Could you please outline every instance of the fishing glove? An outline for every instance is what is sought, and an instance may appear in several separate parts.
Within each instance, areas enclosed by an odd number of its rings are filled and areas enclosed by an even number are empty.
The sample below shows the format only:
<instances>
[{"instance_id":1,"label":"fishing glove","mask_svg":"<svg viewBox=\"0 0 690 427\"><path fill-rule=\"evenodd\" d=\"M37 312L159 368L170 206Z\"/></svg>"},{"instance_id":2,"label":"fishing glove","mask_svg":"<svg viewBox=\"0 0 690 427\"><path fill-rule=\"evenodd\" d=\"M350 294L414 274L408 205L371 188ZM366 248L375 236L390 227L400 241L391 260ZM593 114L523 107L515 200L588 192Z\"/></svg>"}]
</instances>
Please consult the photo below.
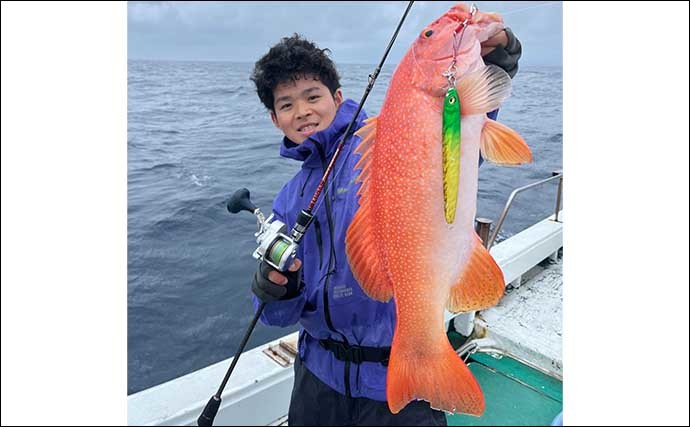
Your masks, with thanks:
<instances>
[{"instance_id":1,"label":"fishing glove","mask_svg":"<svg viewBox=\"0 0 690 427\"><path fill-rule=\"evenodd\" d=\"M278 271L267 263L263 261L258 264L257 269L253 277L252 286L252 292L256 295L258 299L265 303L272 302L278 300L285 300L293 298L297 296L303 286L301 278L301 267L296 271L291 271L279 272L288 279L287 285L278 285L268 279L268 275L270 271Z\"/></svg>"},{"instance_id":2,"label":"fishing glove","mask_svg":"<svg viewBox=\"0 0 690 427\"><path fill-rule=\"evenodd\" d=\"M504 28L508 39L508 46L499 45L493 50L484 56L483 59L486 65L492 64L498 66L508 73L512 79L518 71L518 61L521 56L521 44L517 38L509 28Z\"/></svg>"}]
</instances>

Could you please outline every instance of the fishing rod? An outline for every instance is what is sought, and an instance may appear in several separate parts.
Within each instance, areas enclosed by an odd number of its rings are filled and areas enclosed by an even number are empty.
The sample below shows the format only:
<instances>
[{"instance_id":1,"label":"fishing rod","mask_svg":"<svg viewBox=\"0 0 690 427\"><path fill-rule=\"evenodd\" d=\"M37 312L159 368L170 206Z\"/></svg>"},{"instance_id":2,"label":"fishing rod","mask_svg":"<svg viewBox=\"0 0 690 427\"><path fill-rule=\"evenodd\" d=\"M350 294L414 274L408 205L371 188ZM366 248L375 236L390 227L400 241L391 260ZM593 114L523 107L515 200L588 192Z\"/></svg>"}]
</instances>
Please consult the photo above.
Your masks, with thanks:
<instances>
[{"instance_id":1,"label":"fishing rod","mask_svg":"<svg viewBox=\"0 0 690 427\"><path fill-rule=\"evenodd\" d=\"M352 128L379 74L403 23L414 1L410 1L387 47L381 60L374 73L370 74L367 87L357 109L344 133L342 138L307 208L301 211L289 235L287 233L287 225L278 220L273 220L273 213L266 219L259 209L251 202L249 190L243 188L235 192L227 204L228 211L234 214L246 209L257 217L257 224L259 229L255 234L259 245L252 255L255 259L266 262L273 267L282 272L286 271L296 258L298 246L312 221L314 206L319 197ZM212 426L220 406L222 393L267 303L261 302L244 336L227 372L216 393L211 397L197 421L198 426Z\"/></svg>"}]
</instances>

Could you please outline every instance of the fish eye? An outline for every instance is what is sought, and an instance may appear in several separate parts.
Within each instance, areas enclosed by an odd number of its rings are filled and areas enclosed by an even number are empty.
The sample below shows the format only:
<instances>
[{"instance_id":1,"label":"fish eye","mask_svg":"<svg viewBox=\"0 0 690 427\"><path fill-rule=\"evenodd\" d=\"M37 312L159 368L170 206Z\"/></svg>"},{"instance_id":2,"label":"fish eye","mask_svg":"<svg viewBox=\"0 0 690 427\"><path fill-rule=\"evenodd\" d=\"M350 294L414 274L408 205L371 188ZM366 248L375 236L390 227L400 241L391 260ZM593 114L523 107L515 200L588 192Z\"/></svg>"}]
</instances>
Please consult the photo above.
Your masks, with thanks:
<instances>
[{"instance_id":1,"label":"fish eye","mask_svg":"<svg viewBox=\"0 0 690 427\"><path fill-rule=\"evenodd\" d=\"M429 38L433 33L433 31L432 30L428 30L424 32L423 31L423 35L425 38Z\"/></svg>"},{"instance_id":2,"label":"fish eye","mask_svg":"<svg viewBox=\"0 0 690 427\"><path fill-rule=\"evenodd\" d=\"M449 103L452 104L456 103L455 102L455 97L453 96L452 95L449 99Z\"/></svg>"}]
</instances>

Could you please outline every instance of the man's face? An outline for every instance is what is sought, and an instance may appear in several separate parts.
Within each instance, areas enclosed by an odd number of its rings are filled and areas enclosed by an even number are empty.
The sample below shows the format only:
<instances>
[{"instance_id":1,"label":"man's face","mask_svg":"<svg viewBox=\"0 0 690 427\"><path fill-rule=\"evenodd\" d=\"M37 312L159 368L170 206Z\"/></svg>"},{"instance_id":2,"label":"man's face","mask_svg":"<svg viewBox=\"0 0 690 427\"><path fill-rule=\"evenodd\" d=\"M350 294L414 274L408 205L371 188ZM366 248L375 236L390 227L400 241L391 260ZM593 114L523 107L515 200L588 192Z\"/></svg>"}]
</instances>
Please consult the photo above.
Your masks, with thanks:
<instances>
[{"instance_id":1,"label":"man's face","mask_svg":"<svg viewBox=\"0 0 690 427\"><path fill-rule=\"evenodd\" d=\"M311 135L329 127L335 117L338 108L342 101L342 91L338 88L333 97L325 85L311 76L291 82L281 83L273 91L275 112L271 112L271 118L275 126L283 131L286 137L295 143L301 144Z\"/></svg>"}]
</instances>

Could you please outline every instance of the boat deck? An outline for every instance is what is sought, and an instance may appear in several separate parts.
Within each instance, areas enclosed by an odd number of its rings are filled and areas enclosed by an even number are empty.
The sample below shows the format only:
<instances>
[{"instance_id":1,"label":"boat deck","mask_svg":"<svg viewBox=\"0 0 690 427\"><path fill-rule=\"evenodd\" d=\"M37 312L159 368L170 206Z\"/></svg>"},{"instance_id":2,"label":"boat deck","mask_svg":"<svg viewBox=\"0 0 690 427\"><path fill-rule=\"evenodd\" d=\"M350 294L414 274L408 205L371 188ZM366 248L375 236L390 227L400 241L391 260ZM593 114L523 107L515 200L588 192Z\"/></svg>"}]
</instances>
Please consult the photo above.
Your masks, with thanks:
<instances>
[{"instance_id":1,"label":"boat deck","mask_svg":"<svg viewBox=\"0 0 690 427\"><path fill-rule=\"evenodd\" d=\"M505 295L497 306L478 315L475 321L477 328L484 332L486 337L493 340L497 347L521 359L531 362L541 369L562 380L562 261L548 258L523 276L519 287L515 288L509 286Z\"/></svg>"},{"instance_id":2,"label":"boat deck","mask_svg":"<svg viewBox=\"0 0 690 427\"><path fill-rule=\"evenodd\" d=\"M481 418L464 415L448 415L448 425L548 425L562 410L562 351L561 346L562 324L562 260L554 257L546 259L526 273L507 288L506 294L497 306L478 314L475 319L474 339L460 349L459 353L464 354L464 349L471 349L468 366L481 386L486 400L486 412Z\"/></svg>"}]
</instances>

